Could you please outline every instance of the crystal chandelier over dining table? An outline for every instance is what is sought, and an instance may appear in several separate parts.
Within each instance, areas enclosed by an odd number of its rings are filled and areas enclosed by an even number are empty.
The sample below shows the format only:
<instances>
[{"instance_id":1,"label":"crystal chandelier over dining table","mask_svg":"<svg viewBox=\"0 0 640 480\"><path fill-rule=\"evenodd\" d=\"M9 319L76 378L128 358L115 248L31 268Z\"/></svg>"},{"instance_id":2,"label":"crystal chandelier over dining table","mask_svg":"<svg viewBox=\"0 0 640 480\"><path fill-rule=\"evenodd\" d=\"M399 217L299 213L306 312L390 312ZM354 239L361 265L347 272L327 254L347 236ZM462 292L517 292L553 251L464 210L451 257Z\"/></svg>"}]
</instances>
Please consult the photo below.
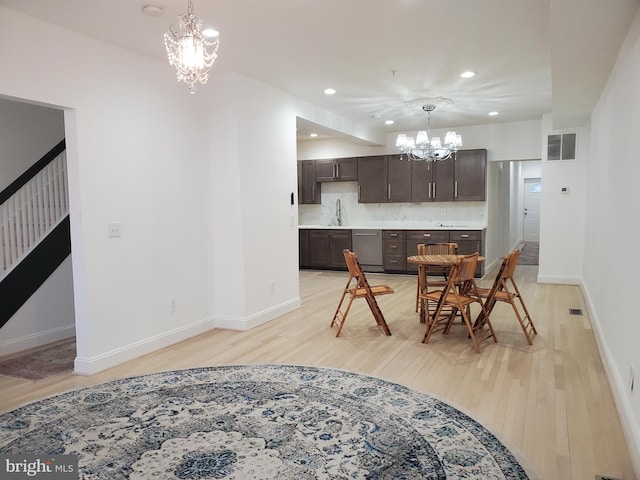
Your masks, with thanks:
<instances>
[{"instance_id":1,"label":"crystal chandelier over dining table","mask_svg":"<svg viewBox=\"0 0 640 480\"><path fill-rule=\"evenodd\" d=\"M203 85L207 82L209 77L208 73L216 59L219 42L217 36L211 39L204 36L202 32L202 20L193 14L192 0L188 0L188 6L187 13L178 16L180 31L176 32L171 24L169 31L164 34L164 41L170 65L174 65L177 73L177 80L184 82L189 86L189 93L195 94L195 84L198 82Z\"/></svg>"},{"instance_id":2,"label":"crystal chandelier over dining table","mask_svg":"<svg viewBox=\"0 0 640 480\"><path fill-rule=\"evenodd\" d=\"M405 134L399 134L396 141L396 145L400 150L402 155L406 155L410 160L421 161L439 161L449 159L462 145L462 137L454 131L448 131L445 136L443 143L440 137L431 137L431 113L437 106L433 104L426 104L421 107L428 115L427 131L418 131L416 137L408 136Z\"/></svg>"}]
</instances>

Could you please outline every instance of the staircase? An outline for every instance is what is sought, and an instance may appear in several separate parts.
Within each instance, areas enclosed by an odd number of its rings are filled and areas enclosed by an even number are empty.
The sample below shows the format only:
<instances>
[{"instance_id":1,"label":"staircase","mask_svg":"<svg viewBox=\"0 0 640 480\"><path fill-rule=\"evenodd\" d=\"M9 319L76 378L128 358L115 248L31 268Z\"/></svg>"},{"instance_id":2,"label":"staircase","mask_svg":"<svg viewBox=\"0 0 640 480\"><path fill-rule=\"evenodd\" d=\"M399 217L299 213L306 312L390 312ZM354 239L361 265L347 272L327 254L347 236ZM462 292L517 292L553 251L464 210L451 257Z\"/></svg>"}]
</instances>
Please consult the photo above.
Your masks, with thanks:
<instances>
[{"instance_id":1,"label":"staircase","mask_svg":"<svg viewBox=\"0 0 640 480\"><path fill-rule=\"evenodd\" d=\"M71 252L69 220L68 189L66 166L66 151L65 140L58 144L10 185L0 193L0 299L0 328L5 324L54 271Z\"/></svg>"}]
</instances>

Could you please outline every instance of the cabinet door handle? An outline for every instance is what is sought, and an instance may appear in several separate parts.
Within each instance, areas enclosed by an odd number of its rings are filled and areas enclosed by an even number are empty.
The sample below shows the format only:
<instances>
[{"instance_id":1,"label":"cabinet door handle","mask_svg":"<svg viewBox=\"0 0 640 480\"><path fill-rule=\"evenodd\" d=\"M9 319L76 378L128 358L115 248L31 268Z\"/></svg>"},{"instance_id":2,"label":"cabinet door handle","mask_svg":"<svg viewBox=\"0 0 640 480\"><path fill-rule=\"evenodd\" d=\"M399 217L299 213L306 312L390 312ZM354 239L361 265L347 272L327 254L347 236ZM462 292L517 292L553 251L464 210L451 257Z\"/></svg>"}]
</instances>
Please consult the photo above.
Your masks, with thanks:
<instances>
[{"instance_id":1,"label":"cabinet door handle","mask_svg":"<svg viewBox=\"0 0 640 480\"><path fill-rule=\"evenodd\" d=\"M378 236L378 233L355 233L355 236Z\"/></svg>"},{"instance_id":2,"label":"cabinet door handle","mask_svg":"<svg viewBox=\"0 0 640 480\"><path fill-rule=\"evenodd\" d=\"M399 247L396 245L390 245L389 247L392 249L396 249Z\"/></svg>"},{"instance_id":3,"label":"cabinet door handle","mask_svg":"<svg viewBox=\"0 0 640 480\"><path fill-rule=\"evenodd\" d=\"M391 197L391 184L388 184L388 198L390 201Z\"/></svg>"},{"instance_id":4,"label":"cabinet door handle","mask_svg":"<svg viewBox=\"0 0 640 480\"><path fill-rule=\"evenodd\" d=\"M433 198L435 199L437 198L436 191L436 187L437 185L434 181L433 186Z\"/></svg>"},{"instance_id":5,"label":"cabinet door handle","mask_svg":"<svg viewBox=\"0 0 640 480\"><path fill-rule=\"evenodd\" d=\"M335 167L335 177L338 178L340 177L339 170L339 164L336 164Z\"/></svg>"},{"instance_id":6,"label":"cabinet door handle","mask_svg":"<svg viewBox=\"0 0 640 480\"><path fill-rule=\"evenodd\" d=\"M457 198L458 196L458 183L456 180L454 183L454 198Z\"/></svg>"},{"instance_id":7,"label":"cabinet door handle","mask_svg":"<svg viewBox=\"0 0 640 480\"><path fill-rule=\"evenodd\" d=\"M428 198L431 199L432 197L432 193L431 195L432 189L432 184L430 181L428 184Z\"/></svg>"},{"instance_id":8,"label":"cabinet door handle","mask_svg":"<svg viewBox=\"0 0 640 480\"><path fill-rule=\"evenodd\" d=\"M361 187L362 186L358 185L358 198L359 202L361 198Z\"/></svg>"},{"instance_id":9,"label":"cabinet door handle","mask_svg":"<svg viewBox=\"0 0 640 480\"><path fill-rule=\"evenodd\" d=\"M395 238L399 236L398 235L397 233L393 233L391 234L390 235L390 236Z\"/></svg>"},{"instance_id":10,"label":"cabinet door handle","mask_svg":"<svg viewBox=\"0 0 640 480\"><path fill-rule=\"evenodd\" d=\"M469 234L461 234L460 237L463 238L469 238Z\"/></svg>"},{"instance_id":11,"label":"cabinet door handle","mask_svg":"<svg viewBox=\"0 0 640 480\"><path fill-rule=\"evenodd\" d=\"M312 200L315 201L315 184L313 184L312 187Z\"/></svg>"},{"instance_id":12,"label":"cabinet door handle","mask_svg":"<svg viewBox=\"0 0 640 480\"><path fill-rule=\"evenodd\" d=\"M430 233L426 233L424 234L423 235L423 236L428 238L432 236L431 235Z\"/></svg>"}]
</instances>

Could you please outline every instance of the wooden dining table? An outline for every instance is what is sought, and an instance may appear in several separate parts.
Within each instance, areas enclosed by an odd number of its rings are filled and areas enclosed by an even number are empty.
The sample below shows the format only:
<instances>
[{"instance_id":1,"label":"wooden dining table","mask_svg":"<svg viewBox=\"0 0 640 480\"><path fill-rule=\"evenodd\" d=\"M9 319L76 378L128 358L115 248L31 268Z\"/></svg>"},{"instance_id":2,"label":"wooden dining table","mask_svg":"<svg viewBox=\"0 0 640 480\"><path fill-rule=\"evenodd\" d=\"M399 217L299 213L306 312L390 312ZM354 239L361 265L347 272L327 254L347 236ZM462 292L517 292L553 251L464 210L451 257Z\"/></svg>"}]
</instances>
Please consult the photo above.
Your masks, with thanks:
<instances>
[{"instance_id":1,"label":"wooden dining table","mask_svg":"<svg viewBox=\"0 0 640 480\"><path fill-rule=\"evenodd\" d=\"M418 283L420 292L426 292L428 288L427 266L452 266L459 260L457 259L467 256L460 254L431 254L429 255L416 255L407 257L407 262L419 265L418 266ZM421 300L420 311L420 319L421 323L425 323L426 319L426 313L427 309L423 299ZM484 261L486 257L480 256L478 258L478 262Z\"/></svg>"}]
</instances>

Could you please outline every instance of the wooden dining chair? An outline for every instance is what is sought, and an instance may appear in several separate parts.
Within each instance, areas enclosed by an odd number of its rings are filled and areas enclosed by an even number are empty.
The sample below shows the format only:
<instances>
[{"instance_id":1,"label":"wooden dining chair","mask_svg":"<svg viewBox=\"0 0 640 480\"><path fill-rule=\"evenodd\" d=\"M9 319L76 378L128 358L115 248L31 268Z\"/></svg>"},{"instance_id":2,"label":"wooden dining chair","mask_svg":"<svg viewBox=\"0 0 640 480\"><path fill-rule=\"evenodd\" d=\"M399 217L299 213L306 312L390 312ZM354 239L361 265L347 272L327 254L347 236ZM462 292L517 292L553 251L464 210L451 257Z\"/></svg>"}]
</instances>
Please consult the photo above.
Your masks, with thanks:
<instances>
[{"instance_id":1,"label":"wooden dining chair","mask_svg":"<svg viewBox=\"0 0 640 480\"><path fill-rule=\"evenodd\" d=\"M450 270L446 286L442 289L421 294L421 298L427 301L437 302L435 311L427 317L427 328L422 342L427 344L434 332L441 331L445 334L449 333L455 317L459 313L468 330L471 339L476 352L480 354L479 342L492 338L495 343L497 340L482 298L480 297L474 277L478 259L478 253L461 257ZM470 308L471 304L478 304L483 315L483 321L473 326L470 318ZM478 338L487 326L486 337ZM445 311L445 307L451 307L451 311Z\"/></svg>"},{"instance_id":2,"label":"wooden dining chair","mask_svg":"<svg viewBox=\"0 0 640 480\"><path fill-rule=\"evenodd\" d=\"M489 316L498 301L510 304L518 320L529 345L533 344L534 335L537 335L537 331L521 294L514 279L515 268L518 263L521 250L515 249L504 257L502 264L491 288L478 288L479 295L485 299L485 308ZM481 312L476 320L475 324L480 324L484 321L483 312Z\"/></svg>"},{"instance_id":3,"label":"wooden dining chair","mask_svg":"<svg viewBox=\"0 0 640 480\"><path fill-rule=\"evenodd\" d=\"M372 286L368 282L355 253L345 248L343 251L350 277L344 289L330 326L338 326L336 337L340 335L353 301L358 298L364 298L366 301L378 325L387 336L392 334L385 320L382 312L376 300L376 296L395 293L393 289L386 285L378 285ZM342 310L343 305L347 296L349 297L346 307Z\"/></svg>"},{"instance_id":4,"label":"wooden dining chair","mask_svg":"<svg viewBox=\"0 0 640 480\"><path fill-rule=\"evenodd\" d=\"M446 266L429 265L421 268L427 268L422 280L426 280L426 284L422 288L428 290L437 287L441 288L445 286L448 273L450 268ZM458 244L453 242L445 242L447 243L421 244L417 244L417 255L452 255L457 254ZM419 312L421 304L419 300L421 281L419 274L416 296L415 312Z\"/></svg>"}]
</instances>

